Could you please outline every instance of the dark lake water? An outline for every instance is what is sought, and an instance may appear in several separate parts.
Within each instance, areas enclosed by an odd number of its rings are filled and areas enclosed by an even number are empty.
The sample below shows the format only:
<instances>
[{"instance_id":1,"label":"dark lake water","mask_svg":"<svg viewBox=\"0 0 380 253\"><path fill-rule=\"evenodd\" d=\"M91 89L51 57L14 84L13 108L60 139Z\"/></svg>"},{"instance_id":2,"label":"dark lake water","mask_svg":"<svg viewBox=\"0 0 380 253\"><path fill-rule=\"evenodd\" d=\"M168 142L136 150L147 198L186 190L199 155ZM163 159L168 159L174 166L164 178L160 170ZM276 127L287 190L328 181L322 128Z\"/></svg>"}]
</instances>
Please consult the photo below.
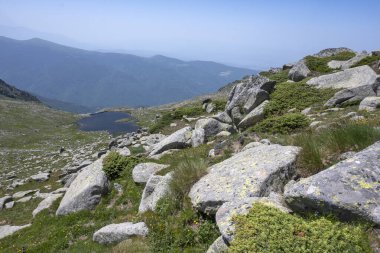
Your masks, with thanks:
<instances>
[{"instance_id":1,"label":"dark lake water","mask_svg":"<svg viewBox=\"0 0 380 253\"><path fill-rule=\"evenodd\" d=\"M130 114L123 112L103 112L99 113L92 114L88 117L78 120L79 129L85 131L107 131L112 135L131 132L134 132L140 128L134 122L115 122L118 120L128 118L132 118Z\"/></svg>"}]
</instances>

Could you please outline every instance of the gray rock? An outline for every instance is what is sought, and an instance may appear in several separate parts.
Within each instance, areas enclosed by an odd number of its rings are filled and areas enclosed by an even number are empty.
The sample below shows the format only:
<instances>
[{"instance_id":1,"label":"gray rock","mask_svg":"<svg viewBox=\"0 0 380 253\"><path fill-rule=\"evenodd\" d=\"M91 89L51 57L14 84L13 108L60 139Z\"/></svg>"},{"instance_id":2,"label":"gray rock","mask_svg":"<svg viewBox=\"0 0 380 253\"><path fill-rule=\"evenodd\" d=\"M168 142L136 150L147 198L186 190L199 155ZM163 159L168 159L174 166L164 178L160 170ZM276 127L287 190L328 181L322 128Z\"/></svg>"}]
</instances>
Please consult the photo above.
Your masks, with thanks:
<instances>
[{"instance_id":1,"label":"gray rock","mask_svg":"<svg viewBox=\"0 0 380 253\"><path fill-rule=\"evenodd\" d=\"M231 135L231 132L226 131L222 131L217 134L215 135L218 137L227 137Z\"/></svg>"},{"instance_id":2,"label":"gray rock","mask_svg":"<svg viewBox=\"0 0 380 253\"><path fill-rule=\"evenodd\" d=\"M283 146L274 144L272 145L261 145L236 154L232 157L212 166L208 170L208 174L201 178L198 182L194 184L189 194L194 207L205 213L214 214L223 203L230 201L235 201L249 197L259 197L266 196L272 191L281 191L286 182L294 176L295 172L295 164L296 158L301 148L290 146Z\"/></svg>"},{"instance_id":3,"label":"gray rock","mask_svg":"<svg viewBox=\"0 0 380 253\"><path fill-rule=\"evenodd\" d=\"M222 236L221 236L217 238L208 249L206 253L227 253L228 251L228 246L224 240Z\"/></svg>"},{"instance_id":4,"label":"gray rock","mask_svg":"<svg viewBox=\"0 0 380 253\"><path fill-rule=\"evenodd\" d=\"M282 200L280 196L276 194L273 194L269 197L251 197L240 200L229 202L224 203L218 210L215 217L218 226L223 238L229 243L231 243L234 237L235 228L235 224L232 218L237 215L247 215L250 209L253 207L254 203L261 203L270 206L274 207L282 211L288 213L292 211L288 208Z\"/></svg>"},{"instance_id":5,"label":"gray rock","mask_svg":"<svg viewBox=\"0 0 380 253\"><path fill-rule=\"evenodd\" d=\"M206 142L209 137L214 136L218 133L222 131L229 131L229 132L233 131L233 127L231 125L219 122L219 121L212 118L207 118L203 119L200 119L196 122L194 130L204 129L204 134L205 140Z\"/></svg>"},{"instance_id":6,"label":"gray rock","mask_svg":"<svg viewBox=\"0 0 380 253\"><path fill-rule=\"evenodd\" d=\"M371 111L375 111L378 108L380 108L380 97L376 97L374 96L372 97L367 97L362 100L359 106L359 110Z\"/></svg>"},{"instance_id":7,"label":"gray rock","mask_svg":"<svg viewBox=\"0 0 380 253\"><path fill-rule=\"evenodd\" d=\"M344 219L350 219L359 217L373 222L378 225L380 224L380 187L379 183L380 179L380 141L359 152L353 157L343 161L319 173L308 178L302 179L298 182L286 186L284 196L285 194L286 201L293 210L315 210L324 213L334 213Z\"/></svg>"},{"instance_id":8,"label":"gray rock","mask_svg":"<svg viewBox=\"0 0 380 253\"><path fill-rule=\"evenodd\" d=\"M145 212L149 210L155 211L157 203L160 199L164 197L169 193L170 189L170 182L172 179L172 173L169 173L164 176L155 175L151 176L146 185L142 195L141 201L139 207L139 212L141 213Z\"/></svg>"},{"instance_id":9,"label":"gray rock","mask_svg":"<svg viewBox=\"0 0 380 253\"><path fill-rule=\"evenodd\" d=\"M32 196L28 196L24 197L16 201L18 203L24 203L30 201L32 198Z\"/></svg>"},{"instance_id":10,"label":"gray rock","mask_svg":"<svg viewBox=\"0 0 380 253\"><path fill-rule=\"evenodd\" d=\"M344 52L350 52L354 53L354 51L348 48L342 47L338 47L340 48L329 48L322 50L316 54L313 55L313 56L322 58L326 57L330 57L338 54Z\"/></svg>"},{"instance_id":11,"label":"gray rock","mask_svg":"<svg viewBox=\"0 0 380 253\"><path fill-rule=\"evenodd\" d=\"M327 88L342 89L340 88L349 89L367 85L371 86L376 82L377 75L369 66L365 65L366 66L362 66L344 70L339 72L321 76L313 78L307 81L307 84L315 86L318 88Z\"/></svg>"},{"instance_id":12,"label":"gray rock","mask_svg":"<svg viewBox=\"0 0 380 253\"><path fill-rule=\"evenodd\" d=\"M13 207L15 203L14 201L10 201L12 202L8 202L5 204L5 208L7 209L9 209L13 208Z\"/></svg>"},{"instance_id":13,"label":"gray rock","mask_svg":"<svg viewBox=\"0 0 380 253\"><path fill-rule=\"evenodd\" d=\"M309 108L305 108L305 109L301 111L301 114L305 115L309 115L312 109L311 107L307 107Z\"/></svg>"},{"instance_id":14,"label":"gray rock","mask_svg":"<svg viewBox=\"0 0 380 253\"><path fill-rule=\"evenodd\" d=\"M32 213L33 217L34 217L40 212L45 209L47 209L51 207L56 200L63 196L62 192L57 194L49 194L49 196L40 202L38 206L34 209Z\"/></svg>"},{"instance_id":15,"label":"gray rock","mask_svg":"<svg viewBox=\"0 0 380 253\"><path fill-rule=\"evenodd\" d=\"M230 124L232 124L232 120L230 116L229 116L227 112L221 112L211 117L223 123Z\"/></svg>"},{"instance_id":16,"label":"gray rock","mask_svg":"<svg viewBox=\"0 0 380 253\"><path fill-rule=\"evenodd\" d=\"M133 180L137 183L146 183L152 175L163 169L168 167L169 165L153 163L151 162L147 162L149 163L141 163L137 165L133 168L132 173Z\"/></svg>"},{"instance_id":17,"label":"gray rock","mask_svg":"<svg viewBox=\"0 0 380 253\"><path fill-rule=\"evenodd\" d=\"M208 154L208 157L215 157L215 149L211 149Z\"/></svg>"},{"instance_id":18,"label":"gray rock","mask_svg":"<svg viewBox=\"0 0 380 253\"><path fill-rule=\"evenodd\" d=\"M148 236L148 228L144 222L134 223L128 222L124 222L126 223L112 224L108 225L96 231L93 236L93 241L95 241L102 244L106 244L117 243L136 236Z\"/></svg>"},{"instance_id":19,"label":"gray rock","mask_svg":"<svg viewBox=\"0 0 380 253\"><path fill-rule=\"evenodd\" d=\"M122 147L124 148L116 149L116 152L122 156L130 156L131 154L130 150L126 147Z\"/></svg>"},{"instance_id":20,"label":"gray rock","mask_svg":"<svg viewBox=\"0 0 380 253\"><path fill-rule=\"evenodd\" d=\"M63 183L65 188L69 188L72 183L78 175L79 174L79 170L77 173L70 174L66 176L62 179L62 183Z\"/></svg>"},{"instance_id":21,"label":"gray rock","mask_svg":"<svg viewBox=\"0 0 380 253\"><path fill-rule=\"evenodd\" d=\"M236 84L229 94L229 98L226 107L226 111L230 116L232 110L236 107L240 108L241 111L244 111L244 113L248 113L261 103L269 98L269 94L274 88L276 82L262 76L250 76L240 81L242 82Z\"/></svg>"},{"instance_id":22,"label":"gray rock","mask_svg":"<svg viewBox=\"0 0 380 253\"><path fill-rule=\"evenodd\" d=\"M0 226L0 239L1 239L13 234L18 231L27 227L31 226L31 224L27 224L27 225L20 226L16 226L6 225Z\"/></svg>"},{"instance_id":23,"label":"gray rock","mask_svg":"<svg viewBox=\"0 0 380 253\"><path fill-rule=\"evenodd\" d=\"M151 156L162 153L163 152L170 149L180 149L188 147L191 145L192 128L188 126L188 127L183 128L175 132L158 143L154 146L152 152L151 150L150 156Z\"/></svg>"},{"instance_id":24,"label":"gray rock","mask_svg":"<svg viewBox=\"0 0 380 253\"><path fill-rule=\"evenodd\" d=\"M12 196L15 200L16 199L23 198L23 197L34 194L34 193L38 191L36 190L25 190L27 191L22 191L14 193Z\"/></svg>"},{"instance_id":25,"label":"gray rock","mask_svg":"<svg viewBox=\"0 0 380 253\"><path fill-rule=\"evenodd\" d=\"M98 159L97 161L82 170L74 180L66 192L56 212L56 215L64 215L82 210L90 210L94 209L101 199L101 196L107 193L109 189L109 183L107 177L102 169L102 165L103 159Z\"/></svg>"},{"instance_id":26,"label":"gray rock","mask_svg":"<svg viewBox=\"0 0 380 253\"><path fill-rule=\"evenodd\" d=\"M5 196L1 198L0 199L0 210L1 210L5 207L5 203L6 204L9 202L13 201L13 200L12 196Z\"/></svg>"},{"instance_id":27,"label":"gray rock","mask_svg":"<svg viewBox=\"0 0 380 253\"><path fill-rule=\"evenodd\" d=\"M302 60L298 62L290 69L288 76L289 79L293 81L298 82L302 80L308 76L311 72L307 66L305 62L305 60Z\"/></svg>"},{"instance_id":28,"label":"gray rock","mask_svg":"<svg viewBox=\"0 0 380 253\"><path fill-rule=\"evenodd\" d=\"M239 107L235 107L231 110L230 114L231 113L232 120L235 125L237 125L244 117L244 116L241 112Z\"/></svg>"},{"instance_id":29,"label":"gray rock","mask_svg":"<svg viewBox=\"0 0 380 253\"><path fill-rule=\"evenodd\" d=\"M206 107L206 112L209 113L213 112L215 108L216 107L214 103L208 103Z\"/></svg>"},{"instance_id":30,"label":"gray rock","mask_svg":"<svg viewBox=\"0 0 380 253\"><path fill-rule=\"evenodd\" d=\"M205 136L205 132L204 129L200 128L201 129L194 129L192 133L191 141L192 147L197 147L203 144L206 140Z\"/></svg>"},{"instance_id":31,"label":"gray rock","mask_svg":"<svg viewBox=\"0 0 380 253\"><path fill-rule=\"evenodd\" d=\"M324 122L320 121L314 121L312 122L311 122L309 126L310 128L314 128L321 124L322 123Z\"/></svg>"},{"instance_id":32,"label":"gray rock","mask_svg":"<svg viewBox=\"0 0 380 253\"><path fill-rule=\"evenodd\" d=\"M50 176L50 173L42 172L35 175L32 175L30 178L35 181L39 182L43 182L48 180Z\"/></svg>"},{"instance_id":33,"label":"gray rock","mask_svg":"<svg viewBox=\"0 0 380 253\"><path fill-rule=\"evenodd\" d=\"M342 161L348 159L353 158L355 156L356 152L350 151L343 153L339 156L338 160Z\"/></svg>"},{"instance_id":34,"label":"gray rock","mask_svg":"<svg viewBox=\"0 0 380 253\"><path fill-rule=\"evenodd\" d=\"M242 119L238 125L238 128L246 128L254 125L261 121L263 118L264 120L264 110L265 106L270 102L267 100L263 102L249 113Z\"/></svg>"},{"instance_id":35,"label":"gray rock","mask_svg":"<svg viewBox=\"0 0 380 253\"><path fill-rule=\"evenodd\" d=\"M357 115L359 116L355 116L349 119L352 121L360 121L365 120L365 117L363 116Z\"/></svg>"},{"instance_id":36,"label":"gray rock","mask_svg":"<svg viewBox=\"0 0 380 253\"><path fill-rule=\"evenodd\" d=\"M263 145L262 143L258 142L252 142L248 143L246 146L245 145L241 151L242 152L247 150L251 148L257 147L258 146Z\"/></svg>"},{"instance_id":37,"label":"gray rock","mask_svg":"<svg viewBox=\"0 0 380 253\"><path fill-rule=\"evenodd\" d=\"M324 106L329 107L338 105L342 105L361 101L365 98L369 96L374 96L376 95L371 85L367 85L363 86L360 86L355 88L345 89L341 90L334 94L334 96L327 101Z\"/></svg>"},{"instance_id":38,"label":"gray rock","mask_svg":"<svg viewBox=\"0 0 380 253\"><path fill-rule=\"evenodd\" d=\"M328 62L328 66L333 69L343 69L341 70L347 69L351 67L369 55L366 51L364 51L362 52L357 54L352 58L346 61L337 61L335 60Z\"/></svg>"}]
</instances>

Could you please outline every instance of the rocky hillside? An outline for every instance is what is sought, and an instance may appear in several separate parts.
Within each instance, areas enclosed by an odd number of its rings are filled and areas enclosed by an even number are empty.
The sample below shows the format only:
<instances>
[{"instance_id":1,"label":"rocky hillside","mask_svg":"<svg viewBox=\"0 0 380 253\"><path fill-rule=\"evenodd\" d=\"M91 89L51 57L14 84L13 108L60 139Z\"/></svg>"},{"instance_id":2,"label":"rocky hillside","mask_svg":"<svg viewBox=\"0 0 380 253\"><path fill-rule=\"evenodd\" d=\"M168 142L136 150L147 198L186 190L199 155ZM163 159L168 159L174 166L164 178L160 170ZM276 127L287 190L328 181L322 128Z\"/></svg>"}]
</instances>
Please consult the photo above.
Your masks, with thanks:
<instances>
[{"instance_id":1,"label":"rocky hillside","mask_svg":"<svg viewBox=\"0 0 380 253\"><path fill-rule=\"evenodd\" d=\"M0 97L5 97L13 99L21 100L26 101L40 102L37 98L29 93L26 92L18 89L8 84L2 80L0 78Z\"/></svg>"},{"instance_id":2,"label":"rocky hillside","mask_svg":"<svg viewBox=\"0 0 380 253\"><path fill-rule=\"evenodd\" d=\"M325 49L298 62L243 78L218 93L177 104L143 109L128 110L142 127L138 132L125 134L112 139L105 149L92 147L90 152L79 150L70 153L75 159L65 165L54 167L52 174L45 170L24 179L23 185L11 187L14 180L3 183L3 196L0 200L0 217L4 225L0 226L0 250L7 252L25 249L29 252L303 252L378 252L380 247L380 99L379 52L358 53L346 48Z\"/></svg>"}]
</instances>

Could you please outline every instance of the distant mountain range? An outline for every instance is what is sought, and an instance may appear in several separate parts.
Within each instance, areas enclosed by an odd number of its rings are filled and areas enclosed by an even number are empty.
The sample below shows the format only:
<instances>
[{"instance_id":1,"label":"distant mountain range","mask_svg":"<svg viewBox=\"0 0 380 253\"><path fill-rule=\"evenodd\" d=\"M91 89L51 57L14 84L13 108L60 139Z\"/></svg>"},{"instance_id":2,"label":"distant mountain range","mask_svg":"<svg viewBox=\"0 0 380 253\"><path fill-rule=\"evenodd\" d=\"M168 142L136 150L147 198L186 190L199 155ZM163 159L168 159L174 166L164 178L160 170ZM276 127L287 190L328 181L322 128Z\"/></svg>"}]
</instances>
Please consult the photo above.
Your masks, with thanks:
<instances>
[{"instance_id":1,"label":"distant mountain range","mask_svg":"<svg viewBox=\"0 0 380 253\"><path fill-rule=\"evenodd\" d=\"M3 97L19 100L36 102L40 102L38 98L34 96L29 93L18 89L8 84L2 80L0 78L0 98Z\"/></svg>"},{"instance_id":2,"label":"distant mountain range","mask_svg":"<svg viewBox=\"0 0 380 253\"><path fill-rule=\"evenodd\" d=\"M65 46L39 39L21 40L16 40L5 37L0 37L0 77L19 88L46 98L67 102L88 107L125 106L140 106L155 105L178 101L199 95L214 92L224 85L246 75L257 73L254 70L232 67L212 62L202 61L183 61L163 56L157 56L146 58L128 54L110 53L83 50Z\"/></svg>"}]
</instances>

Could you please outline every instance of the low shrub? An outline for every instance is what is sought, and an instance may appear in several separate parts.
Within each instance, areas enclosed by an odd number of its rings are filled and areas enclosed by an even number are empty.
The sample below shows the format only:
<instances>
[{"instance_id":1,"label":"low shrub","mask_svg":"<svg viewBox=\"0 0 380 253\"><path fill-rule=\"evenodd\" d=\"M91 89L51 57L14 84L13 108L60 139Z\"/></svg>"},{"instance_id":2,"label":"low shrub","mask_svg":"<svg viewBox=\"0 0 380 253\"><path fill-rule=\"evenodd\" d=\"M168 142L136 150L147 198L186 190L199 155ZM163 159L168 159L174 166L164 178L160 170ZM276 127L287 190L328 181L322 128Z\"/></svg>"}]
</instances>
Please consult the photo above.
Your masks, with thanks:
<instances>
[{"instance_id":1,"label":"low shrub","mask_svg":"<svg viewBox=\"0 0 380 253\"><path fill-rule=\"evenodd\" d=\"M304 82L287 83L287 82L276 85L275 89L270 96L269 102L265 108L265 115L281 115L285 113L289 110L295 108L299 110L302 110L310 106L314 106L315 107L319 105L321 106L330 98L334 95L335 91L332 89L318 89L314 87L308 85Z\"/></svg>"},{"instance_id":2,"label":"low shrub","mask_svg":"<svg viewBox=\"0 0 380 253\"><path fill-rule=\"evenodd\" d=\"M235 226L236 230L234 239L228 251L232 253L244 252L265 253L290 252L295 253L339 253L343 252L358 253L372 253L368 237L365 231L366 227L360 224L355 225L340 222L331 218L312 216L305 218L295 215L285 213L273 207L261 204L254 204L248 215L235 217Z\"/></svg>"},{"instance_id":3,"label":"low shrub","mask_svg":"<svg viewBox=\"0 0 380 253\"><path fill-rule=\"evenodd\" d=\"M368 122L365 121L361 122L342 122L337 126L328 128L317 132L311 130L300 134L294 137L288 144L303 147L298 160L298 166L303 177L305 177L316 173L336 163L340 154L349 151L359 151L379 140L380 140L380 130L368 125Z\"/></svg>"},{"instance_id":4,"label":"low shrub","mask_svg":"<svg viewBox=\"0 0 380 253\"><path fill-rule=\"evenodd\" d=\"M276 81L277 83L286 82L288 80L288 76L289 70L284 70L277 73L274 73L274 74L267 71L261 72L260 71L260 75L267 77L272 80Z\"/></svg>"},{"instance_id":5,"label":"low shrub","mask_svg":"<svg viewBox=\"0 0 380 253\"><path fill-rule=\"evenodd\" d=\"M375 63L376 61L380 60L380 56L368 56L364 58L352 66L351 68L365 65L371 65Z\"/></svg>"},{"instance_id":6,"label":"low shrub","mask_svg":"<svg viewBox=\"0 0 380 253\"><path fill-rule=\"evenodd\" d=\"M334 70L329 67L328 67L327 63L332 60L336 60L343 61L348 60L355 56L355 53L351 52L343 52L330 57L326 57L320 58L322 57L309 56L305 57L306 64L308 68L312 71L318 72L321 73L329 73L333 71Z\"/></svg>"},{"instance_id":7,"label":"low shrub","mask_svg":"<svg viewBox=\"0 0 380 253\"><path fill-rule=\"evenodd\" d=\"M251 131L254 131L264 133L270 133L275 134L273 133L285 134L293 132L296 130L309 126L309 119L305 115L298 113L290 113L280 116L275 116L269 117L258 123L258 124L251 128Z\"/></svg>"},{"instance_id":8,"label":"low shrub","mask_svg":"<svg viewBox=\"0 0 380 253\"><path fill-rule=\"evenodd\" d=\"M126 157L121 155L114 151L112 151L104 158L103 163L103 170L108 178L111 180L115 179L119 177L120 177L121 173L125 171L131 171L135 165L137 165L140 161L139 159L133 156L130 156Z\"/></svg>"},{"instance_id":9,"label":"low shrub","mask_svg":"<svg viewBox=\"0 0 380 253\"><path fill-rule=\"evenodd\" d=\"M217 99L212 101L215 105L215 111L224 111L225 109L225 108L227 101L223 99Z\"/></svg>"}]
</instances>

